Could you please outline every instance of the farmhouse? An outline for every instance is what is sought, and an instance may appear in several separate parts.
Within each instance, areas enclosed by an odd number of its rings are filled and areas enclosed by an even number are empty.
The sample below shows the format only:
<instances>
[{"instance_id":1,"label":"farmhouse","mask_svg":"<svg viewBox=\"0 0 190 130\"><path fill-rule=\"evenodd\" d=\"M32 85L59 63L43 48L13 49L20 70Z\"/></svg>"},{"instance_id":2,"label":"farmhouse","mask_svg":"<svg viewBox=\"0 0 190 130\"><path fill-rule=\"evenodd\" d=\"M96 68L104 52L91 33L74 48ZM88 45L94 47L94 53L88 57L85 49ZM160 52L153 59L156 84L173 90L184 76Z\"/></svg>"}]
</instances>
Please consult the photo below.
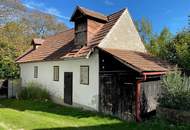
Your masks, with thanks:
<instances>
[{"instance_id":1,"label":"farmhouse","mask_svg":"<svg viewBox=\"0 0 190 130\"><path fill-rule=\"evenodd\" d=\"M53 100L58 103L71 105L101 112L117 116L123 119L129 120L135 118L140 121L143 115L156 109L156 101L157 95L160 91L160 77L168 71L166 63L148 54L135 27L130 15L127 9L124 9L107 16L97 12L78 6L71 17L70 21L74 23L74 28L43 39L33 39L31 45L33 46L28 51L15 60L20 64L22 84L24 86L27 82L34 81L38 82L44 85L51 95Z\"/></svg>"}]
</instances>

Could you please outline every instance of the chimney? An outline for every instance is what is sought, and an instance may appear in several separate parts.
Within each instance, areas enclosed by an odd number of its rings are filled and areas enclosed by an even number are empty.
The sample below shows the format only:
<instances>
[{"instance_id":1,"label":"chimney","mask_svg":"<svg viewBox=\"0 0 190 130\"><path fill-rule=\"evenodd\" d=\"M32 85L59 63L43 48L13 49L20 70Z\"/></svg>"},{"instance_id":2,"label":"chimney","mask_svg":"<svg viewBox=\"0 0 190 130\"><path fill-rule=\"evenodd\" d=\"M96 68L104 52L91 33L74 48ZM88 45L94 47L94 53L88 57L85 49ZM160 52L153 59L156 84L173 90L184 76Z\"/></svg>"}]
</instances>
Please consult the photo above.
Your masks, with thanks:
<instances>
[{"instance_id":1,"label":"chimney","mask_svg":"<svg viewBox=\"0 0 190 130\"><path fill-rule=\"evenodd\" d=\"M107 16L104 16L104 15L87 9L82 7L77 6L72 16L70 21L74 22L75 30L75 45L77 48L81 48L81 47L89 45L89 42L90 40L93 36L107 21Z\"/></svg>"},{"instance_id":2,"label":"chimney","mask_svg":"<svg viewBox=\"0 0 190 130\"><path fill-rule=\"evenodd\" d=\"M44 40L44 39L39 38L36 38L32 39L31 45L33 46L33 49L36 49L43 44Z\"/></svg>"}]
</instances>

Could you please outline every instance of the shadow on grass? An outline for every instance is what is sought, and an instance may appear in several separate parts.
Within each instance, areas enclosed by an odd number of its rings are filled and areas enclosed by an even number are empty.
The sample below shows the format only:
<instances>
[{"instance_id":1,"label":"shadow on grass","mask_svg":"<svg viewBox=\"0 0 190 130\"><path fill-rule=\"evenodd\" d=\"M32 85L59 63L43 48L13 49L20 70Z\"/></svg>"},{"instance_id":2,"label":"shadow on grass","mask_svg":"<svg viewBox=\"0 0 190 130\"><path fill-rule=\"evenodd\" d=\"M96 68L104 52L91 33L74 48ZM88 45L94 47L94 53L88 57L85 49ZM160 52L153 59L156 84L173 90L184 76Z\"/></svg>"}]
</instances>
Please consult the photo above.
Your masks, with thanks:
<instances>
[{"instance_id":1,"label":"shadow on grass","mask_svg":"<svg viewBox=\"0 0 190 130\"><path fill-rule=\"evenodd\" d=\"M99 113L90 111L86 111L86 110L78 108L66 107L68 106L63 106L53 103L49 101L45 102L46 101L39 101L25 100L7 99L3 99L5 100L0 100L0 104L2 105L0 108L3 106L5 108L9 108L21 111L29 110L34 111L38 111L50 113L60 115L73 117L78 118L84 118L97 116L101 117L114 118L112 117L103 115Z\"/></svg>"},{"instance_id":2,"label":"shadow on grass","mask_svg":"<svg viewBox=\"0 0 190 130\"><path fill-rule=\"evenodd\" d=\"M35 130L137 130L137 126L129 125L126 124L128 123L118 123L116 124L109 124L103 125L89 126L73 127L64 127L50 128L46 128L32 129ZM142 128L141 130L143 130Z\"/></svg>"}]
</instances>

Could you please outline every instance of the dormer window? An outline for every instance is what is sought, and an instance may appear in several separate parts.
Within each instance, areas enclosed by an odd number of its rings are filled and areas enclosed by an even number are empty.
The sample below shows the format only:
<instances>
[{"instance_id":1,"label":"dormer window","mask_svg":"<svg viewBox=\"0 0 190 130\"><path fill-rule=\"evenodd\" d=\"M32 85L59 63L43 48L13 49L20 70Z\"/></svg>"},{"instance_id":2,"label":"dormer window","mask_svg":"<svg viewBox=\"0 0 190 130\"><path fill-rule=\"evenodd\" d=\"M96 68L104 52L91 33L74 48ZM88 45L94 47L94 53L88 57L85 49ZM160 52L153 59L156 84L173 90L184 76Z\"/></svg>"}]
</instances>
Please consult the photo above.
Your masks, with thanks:
<instances>
[{"instance_id":1,"label":"dormer window","mask_svg":"<svg viewBox=\"0 0 190 130\"><path fill-rule=\"evenodd\" d=\"M80 48L82 46L86 45L87 43L87 20L83 18L79 19L75 22L75 45Z\"/></svg>"},{"instance_id":2,"label":"dormer window","mask_svg":"<svg viewBox=\"0 0 190 130\"><path fill-rule=\"evenodd\" d=\"M75 46L78 48L80 48L87 45L91 38L96 32L97 31L107 22L107 16L105 16L102 14L92 11L89 10L78 6L74 12L71 18L71 21L74 22L75 26Z\"/></svg>"}]
</instances>

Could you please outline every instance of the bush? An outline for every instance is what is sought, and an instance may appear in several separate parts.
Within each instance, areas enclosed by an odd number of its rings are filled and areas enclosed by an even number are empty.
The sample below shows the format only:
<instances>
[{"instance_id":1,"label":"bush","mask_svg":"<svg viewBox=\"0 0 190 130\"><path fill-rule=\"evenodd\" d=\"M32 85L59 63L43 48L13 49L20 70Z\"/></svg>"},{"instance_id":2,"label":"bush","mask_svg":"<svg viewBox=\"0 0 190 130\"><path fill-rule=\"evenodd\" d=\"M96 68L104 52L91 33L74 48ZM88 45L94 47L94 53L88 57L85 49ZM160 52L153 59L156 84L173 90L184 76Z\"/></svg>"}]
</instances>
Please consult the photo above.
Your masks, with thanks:
<instances>
[{"instance_id":1,"label":"bush","mask_svg":"<svg viewBox=\"0 0 190 130\"><path fill-rule=\"evenodd\" d=\"M161 107L165 107L170 108L182 110L190 110L190 78L185 76L182 76L181 72L176 69L174 70L176 71L170 72L163 78L162 82L162 86L163 92L158 101L159 101Z\"/></svg>"},{"instance_id":2,"label":"bush","mask_svg":"<svg viewBox=\"0 0 190 130\"><path fill-rule=\"evenodd\" d=\"M24 87L22 87L20 93L18 94L18 98L20 99L24 99L39 100L46 100L50 99L50 97L49 92L45 89L44 89L43 85L35 82L30 82Z\"/></svg>"}]
</instances>

